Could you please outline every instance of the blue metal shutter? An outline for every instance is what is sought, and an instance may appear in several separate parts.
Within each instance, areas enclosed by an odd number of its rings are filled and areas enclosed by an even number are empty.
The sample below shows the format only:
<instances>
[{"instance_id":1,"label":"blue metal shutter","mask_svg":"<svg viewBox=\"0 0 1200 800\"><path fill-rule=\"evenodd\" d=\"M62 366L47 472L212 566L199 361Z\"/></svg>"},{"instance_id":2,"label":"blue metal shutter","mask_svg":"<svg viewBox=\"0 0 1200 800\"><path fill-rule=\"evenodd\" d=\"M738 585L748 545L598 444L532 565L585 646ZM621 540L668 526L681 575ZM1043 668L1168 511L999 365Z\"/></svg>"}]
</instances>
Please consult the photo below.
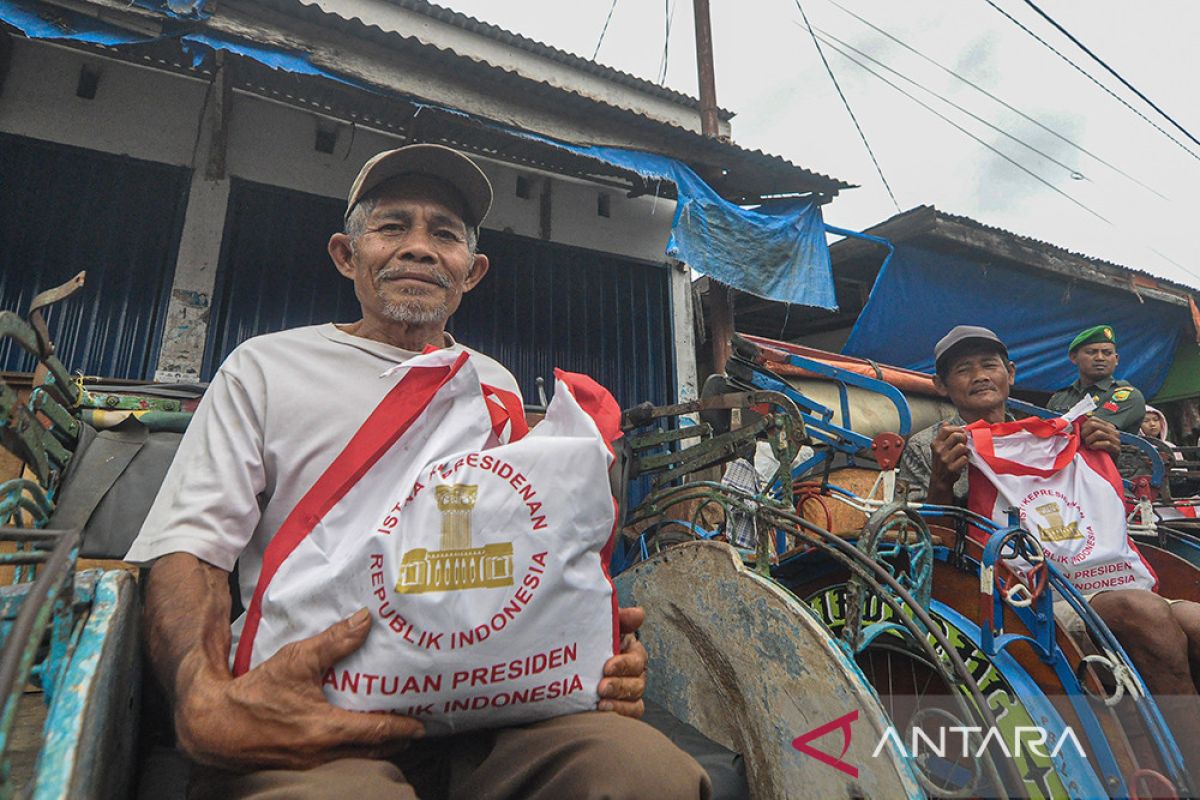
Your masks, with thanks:
<instances>
[{"instance_id":1,"label":"blue metal shutter","mask_svg":"<svg viewBox=\"0 0 1200 800\"><path fill-rule=\"evenodd\" d=\"M448 327L456 339L497 359L516 375L528 402L536 402L536 377L552 380L554 366L588 374L610 389L624 407L645 400L668 404L675 396L669 278L667 268L524 237L484 230L479 249L489 255L492 270L476 289L466 295ZM204 370L206 379L239 343L261 333L332 321L347 322L359 319L360 311L351 283L337 272L326 253L327 238L342 225L342 201L238 180L232 186Z\"/></svg>"},{"instance_id":2,"label":"blue metal shutter","mask_svg":"<svg viewBox=\"0 0 1200 800\"><path fill-rule=\"evenodd\" d=\"M527 402L537 402L535 378L542 375L551 385L554 367L588 374L608 388L624 408L646 400L661 404L675 402L675 388L669 274L666 267L514 235L484 230L479 249L490 257L490 272L476 289L466 295L448 327L456 339L496 358L517 376Z\"/></svg>"},{"instance_id":3,"label":"blue metal shutter","mask_svg":"<svg viewBox=\"0 0 1200 800\"><path fill-rule=\"evenodd\" d=\"M64 282L81 270L87 270L87 284L70 299L50 308L45 316L63 362L70 369L105 377L149 379L153 374L187 200L189 170L26 138L0 134L0 308L25 314L34 294ZM34 361L11 342L0 343L0 369L30 371Z\"/></svg>"},{"instance_id":4,"label":"blue metal shutter","mask_svg":"<svg viewBox=\"0 0 1200 800\"><path fill-rule=\"evenodd\" d=\"M202 375L209 380L225 357L243 341L259 334L332 321L349 322L360 318L360 308L354 294L353 285L336 271L326 251L329 236L341 229L345 203L329 198L236 179L232 181Z\"/></svg>"}]
</instances>

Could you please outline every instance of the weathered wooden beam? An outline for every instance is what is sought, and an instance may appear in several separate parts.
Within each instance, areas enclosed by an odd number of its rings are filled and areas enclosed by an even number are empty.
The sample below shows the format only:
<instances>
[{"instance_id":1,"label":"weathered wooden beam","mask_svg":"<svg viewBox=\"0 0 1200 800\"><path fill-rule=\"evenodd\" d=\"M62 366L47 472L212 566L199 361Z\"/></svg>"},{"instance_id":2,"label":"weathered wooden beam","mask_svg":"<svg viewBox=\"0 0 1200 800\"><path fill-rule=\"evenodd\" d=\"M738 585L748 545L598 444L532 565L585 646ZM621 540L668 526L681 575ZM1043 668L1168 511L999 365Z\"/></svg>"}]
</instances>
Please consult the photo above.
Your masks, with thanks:
<instances>
[{"instance_id":1,"label":"weathered wooden beam","mask_svg":"<svg viewBox=\"0 0 1200 800\"><path fill-rule=\"evenodd\" d=\"M735 318L731 288L715 280L710 280L708 286L709 308L709 330L711 343L714 373L721 374L731 354L731 340L735 331Z\"/></svg>"}]
</instances>

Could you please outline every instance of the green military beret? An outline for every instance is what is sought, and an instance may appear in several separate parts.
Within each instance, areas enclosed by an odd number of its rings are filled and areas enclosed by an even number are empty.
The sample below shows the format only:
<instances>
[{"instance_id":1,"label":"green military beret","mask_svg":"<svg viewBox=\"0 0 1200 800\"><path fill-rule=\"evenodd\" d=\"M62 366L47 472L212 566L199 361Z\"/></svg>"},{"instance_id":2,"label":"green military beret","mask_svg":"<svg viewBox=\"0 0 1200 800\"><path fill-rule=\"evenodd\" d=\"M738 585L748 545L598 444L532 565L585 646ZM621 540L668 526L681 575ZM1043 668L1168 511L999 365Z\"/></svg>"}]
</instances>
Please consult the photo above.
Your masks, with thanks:
<instances>
[{"instance_id":1,"label":"green military beret","mask_svg":"<svg viewBox=\"0 0 1200 800\"><path fill-rule=\"evenodd\" d=\"M1098 325L1084 330L1074 337L1069 346L1068 353L1072 353L1083 345L1094 343L1107 343L1116 344L1116 340L1112 327L1108 325Z\"/></svg>"}]
</instances>

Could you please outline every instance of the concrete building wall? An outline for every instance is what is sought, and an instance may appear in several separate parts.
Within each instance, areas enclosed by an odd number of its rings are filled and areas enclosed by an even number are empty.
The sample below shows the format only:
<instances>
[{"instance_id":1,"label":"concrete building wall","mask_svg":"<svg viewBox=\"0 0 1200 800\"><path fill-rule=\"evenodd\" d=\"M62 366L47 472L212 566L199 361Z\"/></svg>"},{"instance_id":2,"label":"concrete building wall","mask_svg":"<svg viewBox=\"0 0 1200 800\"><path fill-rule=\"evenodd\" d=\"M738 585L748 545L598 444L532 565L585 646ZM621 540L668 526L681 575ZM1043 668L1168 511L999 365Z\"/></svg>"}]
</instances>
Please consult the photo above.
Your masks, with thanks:
<instances>
[{"instance_id":1,"label":"concrete building wall","mask_svg":"<svg viewBox=\"0 0 1200 800\"><path fill-rule=\"evenodd\" d=\"M206 91L207 83L139 68L48 43L15 38L11 66L0 97L0 131L110 153L177 165L190 165L199 117ZM82 66L86 65L99 71L100 79L94 100L75 96Z\"/></svg>"}]
</instances>

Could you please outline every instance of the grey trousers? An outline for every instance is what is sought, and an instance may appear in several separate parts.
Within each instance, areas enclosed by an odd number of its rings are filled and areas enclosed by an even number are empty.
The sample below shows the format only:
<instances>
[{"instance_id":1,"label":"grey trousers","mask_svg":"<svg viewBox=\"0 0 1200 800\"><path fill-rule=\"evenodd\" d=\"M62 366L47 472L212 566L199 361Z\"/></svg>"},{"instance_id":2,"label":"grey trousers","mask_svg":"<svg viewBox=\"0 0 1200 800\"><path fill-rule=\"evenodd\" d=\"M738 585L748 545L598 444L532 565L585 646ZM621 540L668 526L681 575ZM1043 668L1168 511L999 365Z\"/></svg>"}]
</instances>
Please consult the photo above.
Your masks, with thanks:
<instances>
[{"instance_id":1,"label":"grey trousers","mask_svg":"<svg viewBox=\"0 0 1200 800\"><path fill-rule=\"evenodd\" d=\"M550 719L529 725L415 741L408 750L389 760L344 758L307 770L265 770L241 774L197 767L189 792L190 800L371 800L378 798L410 800L710 800L710 779L698 764L655 729L639 721L604 712L589 712Z\"/></svg>"}]
</instances>

